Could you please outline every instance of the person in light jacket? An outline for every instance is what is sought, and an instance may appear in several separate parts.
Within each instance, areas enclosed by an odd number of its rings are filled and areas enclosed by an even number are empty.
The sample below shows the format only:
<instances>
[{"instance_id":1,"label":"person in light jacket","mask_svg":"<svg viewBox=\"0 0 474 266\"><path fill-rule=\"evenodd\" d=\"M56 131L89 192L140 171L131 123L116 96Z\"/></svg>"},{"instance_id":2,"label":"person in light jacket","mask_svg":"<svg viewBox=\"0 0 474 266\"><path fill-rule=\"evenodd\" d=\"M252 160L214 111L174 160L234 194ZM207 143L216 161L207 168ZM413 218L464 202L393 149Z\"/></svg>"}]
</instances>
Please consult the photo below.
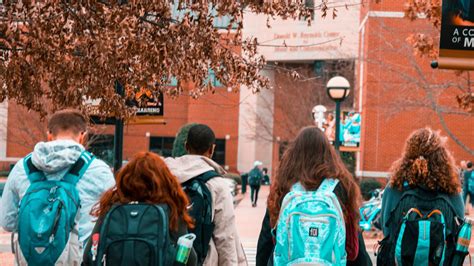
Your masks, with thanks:
<instances>
[{"instance_id":1,"label":"person in light jacket","mask_svg":"<svg viewBox=\"0 0 474 266\"><path fill-rule=\"evenodd\" d=\"M173 174L178 177L180 184L209 171L216 171L221 176L213 178L206 182L206 186L210 190L212 197L212 215L215 226L209 246L209 249L204 261L203 265L215 266L216 265L228 266L239 265L247 265L246 257L237 232L233 202L233 198L229 189L228 183L222 176L225 172L224 169L211 159L215 148L215 136L213 130L206 125L199 124L192 126L189 131L186 143L186 149L189 154L176 158L166 158L165 161Z\"/></svg>"},{"instance_id":2,"label":"person in light jacket","mask_svg":"<svg viewBox=\"0 0 474 266\"><path fill-rule=\"evenodd\" d=\"M38 170L43 172L47 180L60 180L78 160L85 150L84 145L87 129L87 120L80 112L73 110L62 110L52 115L48 122L48 142L38 142L32 153L32 163ZM89 166L76 185L80 200L80 207L76 220L76 228L72 231L68 246L56 263L56 265L80 265L82 258L82 248L90 235L95 224L94 219L90 214L91 208L99 199L102 193L115 185L115 179L108 165L99 159L93 159ZM0 227L9 232L17 232L19 205L30 184L24 166L24 159L20 159L15 165L8 177L0 203ZM20 251L16 236L14 243L16 254L16 263L20 265L26 265L26 262Z\"/></svg>"}]
</instances>

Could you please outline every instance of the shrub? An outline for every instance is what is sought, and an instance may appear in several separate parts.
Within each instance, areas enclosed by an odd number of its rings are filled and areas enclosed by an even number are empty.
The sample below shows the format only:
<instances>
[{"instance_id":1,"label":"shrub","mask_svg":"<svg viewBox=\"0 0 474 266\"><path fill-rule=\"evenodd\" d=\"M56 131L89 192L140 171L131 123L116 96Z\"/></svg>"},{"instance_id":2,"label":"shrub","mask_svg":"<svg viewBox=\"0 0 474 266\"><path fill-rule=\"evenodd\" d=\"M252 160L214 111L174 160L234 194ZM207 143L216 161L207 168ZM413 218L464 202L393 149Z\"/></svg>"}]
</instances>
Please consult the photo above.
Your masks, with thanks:
<instances>
[{"instance_id":1,"label":"shrub","mask_svg":"<svg viewBox=\"0 0 474 266\"><path fill-rule=\"evenodd\" d=\"M185 148L185 143L187 139L187 136L189 131L192 126L196 125L196 123L189 123L191 124L187 124L180 128L173 143L173 147L172 154L173 157L179 157L187 154L187 152Z\"/></svg>"},{"instance_id":2,"label":"shrub","mask_svg":"<svg viewBox=\"0 0 474 266\"><path fill-rule=\"evenodd\" d=\"M364 199L364 200L368 200L372 197L372 193L375 189L379 189L382 188L382 183L375 179L371 178L366 178L368 179L363 179L360 183L360 187L362 195Z\"/></svg>"}]
</instances>

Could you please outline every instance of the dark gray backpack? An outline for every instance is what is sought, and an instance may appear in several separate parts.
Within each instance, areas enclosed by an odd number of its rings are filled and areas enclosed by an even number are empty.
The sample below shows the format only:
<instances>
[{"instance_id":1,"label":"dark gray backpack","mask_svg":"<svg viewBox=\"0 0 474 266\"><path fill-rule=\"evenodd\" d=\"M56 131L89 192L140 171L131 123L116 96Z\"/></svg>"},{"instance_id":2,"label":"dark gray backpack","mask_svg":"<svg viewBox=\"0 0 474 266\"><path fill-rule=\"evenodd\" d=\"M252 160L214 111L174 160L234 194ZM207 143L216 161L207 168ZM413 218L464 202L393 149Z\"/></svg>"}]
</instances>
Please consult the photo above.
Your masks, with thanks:
<instances>
[{"instance_id":1,"label":"dark gray backpack","mask_svg":"<svg viewBox=\"0 0 474 266\"><path fill-rule=\"evenodd\" d=\"M177 249L177 245L171 241L169 226L169 215L168 206L164 205L155 205L143 203L132 203L121 205L114 205L107 214L101 226L100 233L98 237L94 234L92 238L98 238L99 243L97 253L92 263L94 265L112 265L121 266L137 265L164 266L173 265L175 260Z\"/></svg>"}]
</instances>

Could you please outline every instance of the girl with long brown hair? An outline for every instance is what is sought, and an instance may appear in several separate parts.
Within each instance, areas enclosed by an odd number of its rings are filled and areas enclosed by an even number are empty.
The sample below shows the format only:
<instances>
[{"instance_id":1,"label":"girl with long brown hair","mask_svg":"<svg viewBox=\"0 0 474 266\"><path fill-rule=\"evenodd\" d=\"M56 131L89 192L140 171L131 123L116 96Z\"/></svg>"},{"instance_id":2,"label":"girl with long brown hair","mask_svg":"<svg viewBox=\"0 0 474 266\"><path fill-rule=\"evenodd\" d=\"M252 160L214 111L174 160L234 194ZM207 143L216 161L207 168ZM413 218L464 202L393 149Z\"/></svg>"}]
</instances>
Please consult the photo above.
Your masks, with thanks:
<instances>
[{"instance_id":1,"label":"girl with long brown hair","mask_svg":"<svg viewBox=\"0 0 474 266\"><path fill-rule=\"evenodd\" d=\"M273 181L268 202L268 212L262 226L257 251L257 265L265 265L266 261L271 260L271 243L270 230L276 226L278 220L282 205L283 198L287 195L296 183L300 183L306 191L316 191L326 178L330 178L338 180L339 182L334 191L342 208L346 229L346 251L349 266L355 261L358 261L353 265L370 265L370 261L366 252L362 237L358 230L360 190L353 177L347 169L338 155L322 131L316 127L307 127L302 129L296 138L292 141L282 157L276 176Z\"/></svg>"},{"instance_id":2,"label":"girl with long brown hair","mask_svg":"<svg viewBox=\"0 0 474 266\"><path fill-rule=\"evenodd\" d=\"M99 201L92 210L92 215L99 218L93 231L92 235L100 231L101 224L104 218L114 205L119 204L128 204L134 202L153 204L164 204L168 207L169 217L169 227L172 241L176 243L178 237L187 233L187 228L193 228L193 223L192 219L187 212L188 200L177 179L170 171L162 159L156 154L149 152L140 152L133 157L131 161L122 168L116 176L116 186L104 193ZM84 261L87 263L90 259L91 240L89 240L84 255ZM197 258L195 252L192 251L187 265L196 265Z\"/></svg>"},{"instance_id":3,"label":"girl with long brown hair","mask_svg":"<svg viewBox=\"0 0 474 266\"><path fill-rule=\"evenodd\" d=\"M391 168L391 174L389 182L383 194L381 223L386 241L383 241L381 252L385 249L387 255L393 254L394 245L392 239L396 238L400 222L407 214L416 209L416 213L427 212L434 210L441 211L447 226L446 243L447 247L445 265L450 265L449 258L454 248L455 242L455 234L460 221L464 216L464 206L461 196L461 186L454 160L446 145L446 138L441 136L440 133L429 128L415 130L408 138L401 158L394 162Z\"/></svg>"}]
</instances>

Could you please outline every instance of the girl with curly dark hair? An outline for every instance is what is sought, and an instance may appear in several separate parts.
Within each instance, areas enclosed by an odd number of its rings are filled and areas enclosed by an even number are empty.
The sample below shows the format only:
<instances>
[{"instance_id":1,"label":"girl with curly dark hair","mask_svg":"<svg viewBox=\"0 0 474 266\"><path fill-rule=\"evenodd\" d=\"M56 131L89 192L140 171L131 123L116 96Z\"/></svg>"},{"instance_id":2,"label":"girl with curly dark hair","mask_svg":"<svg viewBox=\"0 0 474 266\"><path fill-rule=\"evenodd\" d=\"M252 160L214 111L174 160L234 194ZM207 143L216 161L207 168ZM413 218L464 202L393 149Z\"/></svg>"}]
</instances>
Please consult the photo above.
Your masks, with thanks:
<instances>
[{"instance_id":1,"label":"girl with curly dark hair","mask_svg":"<svg viewBox=\"0 0 474 266\"><path fill-rule=\"evenodd\" d=\"M423 128L415 131L409 136L402 155L400 159L393 163L389 182L383 194L381 223L383 227L384 236L388 239L397 235L397 231L403 218L415 209L422 215L433 210L441 211L446 222L447 232L446 238L447 248L446 258L450 256L455 244L455 234L460 222L464 216L464 206L461 196L461 186L454 160L446 145L446 138L429 128ZM449 265L449 260L445 259L445 265Z\"/></svg>"}]
</instances>

